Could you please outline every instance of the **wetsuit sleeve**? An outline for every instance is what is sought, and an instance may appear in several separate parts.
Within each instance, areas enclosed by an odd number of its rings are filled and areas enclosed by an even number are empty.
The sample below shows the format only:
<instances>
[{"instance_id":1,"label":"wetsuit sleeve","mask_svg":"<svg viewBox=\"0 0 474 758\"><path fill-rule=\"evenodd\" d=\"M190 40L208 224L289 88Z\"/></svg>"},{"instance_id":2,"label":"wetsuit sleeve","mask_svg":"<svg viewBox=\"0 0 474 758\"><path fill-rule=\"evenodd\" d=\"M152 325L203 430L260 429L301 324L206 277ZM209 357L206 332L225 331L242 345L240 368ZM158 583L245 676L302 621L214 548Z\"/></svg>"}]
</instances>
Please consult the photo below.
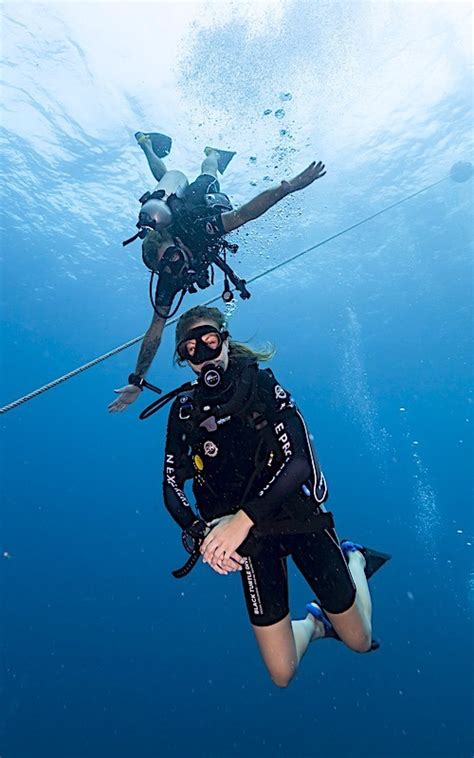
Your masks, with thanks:
<instances>
[{"instance_id":1,"label":"wetsuit sleeve","mask_svg":"<svg viewBox=\"0 0 474 758\"><path fill-rule=\"evenodd\" d=\"M192 465L190 459L188 445L184 437L183 423L179 418L179 407L177 401L172 406L168 420L166 439L163 486L163 493L165 506L172 517L182 529L188 528L198 518L190 506L183 489L184 482L192 477Z\"/></svg>"},{"instance_id":2,"label":"wetsuit sleeve","mask_svg":"<svg viewBox=\"0 0 474 758\"><path fill-rule=\"evenodd\" d=\"M309 480L313 480L317 488L318 471L313 458L306 428L303 420L293 403L289 394L278 384L270 371L260 371L267 376L259 377L260 393L265 402L265 417L272 428L273 446L278 453L282 462L277 470L272 472L271 478L267 481L263 481L260 490L252 500L242 505L241 509L249 516L257 527L266 523L276 515L284 501L297 492L300 487Z\"/></svg>"}]
</instances>

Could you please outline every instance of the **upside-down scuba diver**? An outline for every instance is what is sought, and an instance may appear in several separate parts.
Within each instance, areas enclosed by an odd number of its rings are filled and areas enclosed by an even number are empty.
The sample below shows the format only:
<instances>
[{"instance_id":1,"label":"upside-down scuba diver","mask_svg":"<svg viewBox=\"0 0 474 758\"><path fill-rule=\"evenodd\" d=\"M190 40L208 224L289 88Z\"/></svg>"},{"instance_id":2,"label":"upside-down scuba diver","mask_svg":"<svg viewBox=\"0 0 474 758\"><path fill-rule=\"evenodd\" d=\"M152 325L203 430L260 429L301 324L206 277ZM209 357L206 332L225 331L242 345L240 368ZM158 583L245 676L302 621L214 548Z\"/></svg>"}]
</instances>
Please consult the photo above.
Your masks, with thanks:
<instances>
[{"instance_id":1,"label":"upside-down scuba diver","mask_svg":"<svg viewBox=\"0 0 474 758\"><path fill-rule=\"evenodd\" d=\"M173 170L167 171L163 159L171 150L171 138L158 133L146 134L138 132L135 136L146 156L151 170L158 183L153 192L147 192L140 199L142 204L137 225L138 232L123 244L127 245L138 238L142 240L142 259L151 272L149 291L153 309L152 321L144 337L136 364L127 385L115 391L119 397L108 406L111 412L123 411L137 399L143 386L143 381L158 350L166 320L177 311L184 295L208 287L214 280L215 269L221 270L224 278L223 298L226 303L233 299L231 284L244 300L250 297L245 280L236 275L228 260L228 253L236 253L237 245L227 242L225 235L262 215L286 196L307 187L326 173L323 163L312 162L304 171L293 178L263 192L237 209L233 209L228 196L221 192L218 174L224 172L235 153L207 146L199 177L190 184L182 172ZM153 294L155 275L159 280ZM177 305L173 309L173 303L179 294Z\"/></svg>"},{"instance_id":2,"label":"upside-down scuba diver","mask_svg":"<svg viewBox=\"0 0 474 758\"><path fill-rule=\"evenodd\" d=\"M264 661L275 685L286 686L294 675L310 642L324 636L339 639L356 652L367 652L379 646L372 638L370 596L367 579L391 557L347 540L340 542L335 532L333 515L324 509L328 494L327 484L312 446L303 416L270 369L261 369L258 363L272 356L272 351L258 351L231 339L219 309L198 306L181 315L176 328L176 354L178 363L188 365L198 377L156 401L140 414L145 419L172 400L167 429L164 471L164 501L168 511L183 531L183 543L191 556L185 567L172 573L179 578L187 574L200 557L221 576L240 571L248 614ZM290 555L317 599L307 604L307 618L292 621L289 613L287 559ZM192 480L197 511L193 510L184 491L185 480Z\"/></svg>"}]
</instances>

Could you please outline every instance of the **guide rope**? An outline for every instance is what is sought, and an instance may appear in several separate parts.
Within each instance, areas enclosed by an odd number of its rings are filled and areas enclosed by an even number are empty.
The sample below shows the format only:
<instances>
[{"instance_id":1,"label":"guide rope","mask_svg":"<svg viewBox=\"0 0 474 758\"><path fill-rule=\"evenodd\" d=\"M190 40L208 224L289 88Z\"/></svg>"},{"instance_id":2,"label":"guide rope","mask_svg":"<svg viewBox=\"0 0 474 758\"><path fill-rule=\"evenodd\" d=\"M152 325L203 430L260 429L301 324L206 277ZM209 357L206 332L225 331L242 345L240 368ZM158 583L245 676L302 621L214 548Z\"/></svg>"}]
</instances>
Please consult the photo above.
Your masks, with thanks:
<instances>
[{"instance_id":1,"label":"guide rope","mask_svg":"<svg viewBox=\"0 0 474 758\"><path fill-rule=\"evenodd\" d=\"M296 254L287 258L246 280L247 284L257 281L309 253L387 212L397 207L419 195L431 189L449 178L445 177L401 199L334 234ZM115 348L44 385L8 404L0 408L0 413L6 413L14 409L91 368L125 350L141 341L145 335L141 335ZM221 296L219 295L201 304L206 307L220 300ZM176 322L179 317L175 317L167 322L165 328Z\"/></svg>"}]
</instances>

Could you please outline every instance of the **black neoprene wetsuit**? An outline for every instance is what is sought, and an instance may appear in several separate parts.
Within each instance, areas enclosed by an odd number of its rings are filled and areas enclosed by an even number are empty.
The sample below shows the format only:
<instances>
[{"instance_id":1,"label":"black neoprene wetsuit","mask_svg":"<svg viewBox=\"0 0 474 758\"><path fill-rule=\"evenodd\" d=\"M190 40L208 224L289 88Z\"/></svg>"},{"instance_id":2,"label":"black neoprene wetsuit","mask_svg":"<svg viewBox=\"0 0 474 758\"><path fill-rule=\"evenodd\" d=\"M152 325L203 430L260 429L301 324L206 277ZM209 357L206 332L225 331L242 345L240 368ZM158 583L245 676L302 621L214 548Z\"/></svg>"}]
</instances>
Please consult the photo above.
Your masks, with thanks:
<instances>
[{"instance_id":1,"label":"black neoprene wetsuit","mask_svg":"<svg viewBox=\"0 0 474 758\"><path fill-rule=\"evenodd\" d=\"M168 422L164 476L164 499L166 507L176 522L183 528L187 528L197 519L183 490L185 480L193 478L193 489L200 516L207 521L242 510L251 518L257 530L297 509L307 509L313 513L324 511L323 504L327 497L327 485L312 448L304 420L289 395L276 380L270 369L258 369L256 400L248 414L231 416L219 423L214 432L202 427L190 429L189 405L199 403L198 390L178 396L172 406ZM241 574L247 606L252 624L267 627L288 614L288 596L286 557L291 556L326 610L332 613L343 612L351 606L355 597L355 589L336 535L333 529L324 529L313 533L272 537L258 537L252 541L259 549L246 552L244 542L240 553L247 558ZM231 364L229 371L238 371L238 364Z\"/></svg>"}]
</instances>

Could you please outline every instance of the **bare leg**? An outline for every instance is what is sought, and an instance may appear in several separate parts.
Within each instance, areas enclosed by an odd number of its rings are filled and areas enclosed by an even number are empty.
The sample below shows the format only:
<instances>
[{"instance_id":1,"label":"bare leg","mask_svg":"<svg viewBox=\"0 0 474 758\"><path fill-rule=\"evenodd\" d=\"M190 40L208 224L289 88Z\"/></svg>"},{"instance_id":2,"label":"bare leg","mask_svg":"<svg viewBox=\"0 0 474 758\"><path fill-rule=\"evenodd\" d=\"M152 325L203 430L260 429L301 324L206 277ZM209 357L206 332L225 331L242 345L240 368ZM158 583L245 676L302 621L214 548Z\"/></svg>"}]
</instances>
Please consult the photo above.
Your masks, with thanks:
<instances>
[{"instance_id":1,"label":"bare leg","mask_svg":"<svg viewBox=\"0 0 474 758\"><path fill-rule=\"evenodd\" d=\"M366 562L362 553L358 551L349 552L349 569L353 578L357 590L356 601L366 624L370 627L372 615L372 603L367 579L364 571Z\"/></svg>"},{"instance_id":2,"label":"bare leg","mask_svg":"<svg viewBox=\"0 0 474 758\"><path fill-rule=\"evenodd\" d=\"M286 687L294 676L310 642L324 635L324 628L322 624L309 616L305 619L292 621L288 614L284 619L268 627L261 627L253 626L253 628L262 657L273 682L280 687Z\"/></svg>"},{"instance_id":3,"label":"bare leg","mask_svg":"<svg viewBox=\"0 0 474 758\"><path fill-rule=\"evenodd\" d=\"M366 652L370 649L372 641L372 630L371 626L372 606L367 579L364 571L365 559L361 552L357 551L349 553L349 568L356 587L356 598L351 608L340 614L325 613L343 642L356 652Z\"/></svg>"},{"instance_id":4,"label":"bare leg","mask_svg":"<svg viewBox=\"0 0 474 758\"><path fill-rule=\"evenodd\" d=\"M253 627L261 655L273 681L278 687L286 687L297 672L300 663L310 643L325 636L324 625L309 613L305 619L291 621L289 614L279 622L267 627ZM340 614L325 613L343 642L356 652L367 652L370 648L372 640L371 621L372 605L366 577L364 572L365 558L360 552L352 552L349 556L349 568L356 587L356 598L351 608Z\"/></svg>"},{"instance_id":5,"label":"bare leg","mask_svg":"<svg viewBox=\"0 0 474 758\"><path fill-rule=\"evenodd\" d=\"M151 171L154 177L159 182L167 170L163 161L154 153L150 139L143 134L137 140L139 145L145 154Z\"/></svg>"},{"instance_id":6,"label":"bare leg","mask_svg":"<svg viewBox=\"0 0 474 758\"><path fill-rule=\"evenodd\" d=\"M201 174L211 175L217 178L218 172L218 162L219 154L217 151L209 149L206 153L206 157L202 163L201 168Z\"/></svg>"}]
</instances>

